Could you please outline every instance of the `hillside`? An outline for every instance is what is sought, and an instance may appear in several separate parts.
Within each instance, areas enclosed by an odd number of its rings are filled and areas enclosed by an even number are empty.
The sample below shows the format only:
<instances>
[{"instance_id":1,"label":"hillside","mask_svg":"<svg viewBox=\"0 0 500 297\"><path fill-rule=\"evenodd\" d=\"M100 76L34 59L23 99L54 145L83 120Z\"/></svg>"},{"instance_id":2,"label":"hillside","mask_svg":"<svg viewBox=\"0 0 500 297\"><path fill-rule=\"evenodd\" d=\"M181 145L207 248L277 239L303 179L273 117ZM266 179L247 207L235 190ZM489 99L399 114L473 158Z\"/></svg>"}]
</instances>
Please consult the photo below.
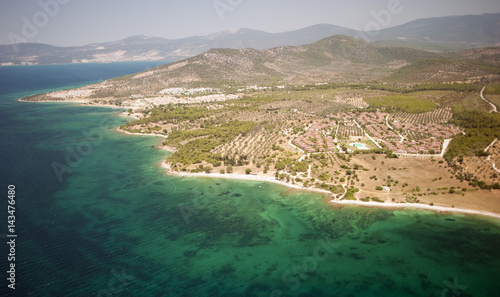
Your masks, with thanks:
<instances>
[{"instance_id":1,"label":"hillside","mask_svg":"<svg viewBox=\"0 0 500 297\"><path fill-rule=\"evenodd\" d=\"M100 43L71 47L59 47L46 44L28 43L23 43L12 45L0 45L0 64L19 64L23 63L44 64L69 63L110 62L149 60L178 60L197 55L213 48L225 48L242 49L247 48L264 49L282 46L295 46L314 42L332 35L342 35L355 36L357 31L333 25L316 25L302 29L280 33L270 33L246 28L220 32L204 36L196 36L179 39L169 39L139 35L112 42Z\"/></svg>"},{"instance_id":2,"label":"hillside","mask_svg":"<svg viewBox=\"0 0 500 297\"><path fill-rule=\"evenodd\" d=\"M447 54L438 54L414 49L395 47L381 47L346 36L332 36L311 44L291 47L278 47L264 50L248 49L239 50L229 49L213 49L199 55L170 64L160 66L137 74L110 80L105 83L106 87L94 93L94 97L127 96L134 94L155 94L164 88L173 87L209 87L226 88L232 86L260 85L265 86L308 84L329 82L344 83L363 83L376 80L381 82L396 83L421 83L426 82L435 83L465 81L478 81L485 78L493 79L500 74L498 48Z\"/></svg>"},{"instance_id":3,"label":"hillside","mask_svg":"<svg viewBox=\"0 0 500 297\"><path fill-rule=\"evenodd\" d=\"M122 98L137 94L148 96L155 96L164 88L185 87L192 88L203 87L223 89L232 92L237 88L254 85L273 87L281 85L295 85L325 83L364 83L376 81L383 83L400 84L467 82L480 82L484 80L497 80L500 74L500 48L490 48L470 50L461 52L442 54L401 47L381 47L346 36L332 36L311 44L261 50L251 49L213 49L193 57L157 67L143 72L109 80L95 86L87 97L96 98ZM39 100L42 95L29 100Z\"/></svg>"},{"instance_id":4,"label":"hillside","mask_svg":"<svg viewBox=\"0 0 500 297\"><path fill-rule=\"evenodd\" d=\"M498 46L500 42L500 14L460 16L416 20L410 23L374 32L364 32L327 24L320 24L297 30L279 33L271 33L249 29L241 29L225 31L205 36L196 36L179 39L169 39L147 36L134 36L118 41L71 47L60 47L43 44L24 43L12 45L0 45L0 65L27 63L42 64L67 63L104 62L149 60L178 60L200 54L214 48L223 48L242 49L246 48L265 49L283 46L296 46L313 43L327 37L334 35L343 35L374 42L382 47L408 47L418 49L444 52L468 49L479 47Z\"/></svg>"},{"instance_id":5,"label":"hillside","mask_svg":"<svg viewBox=\"0 0 500 297\"><path fill-rule=\"evenodd\" d=\"M346 36L332 36L311 44L267 49L213 49L197 56L130 75L77 89L57 91L22 99L29 101L75 101L90 105L114 105L128 110L123 114L136 118L121 127L122 132L162 135L167 138L162 144L174 152L163 163L169 174L207 174L212 172L248 175L255 174L262 178L308 188L318 188L331 193L337 199L383 202L419 203L466 207L471 204L486 205L491 197L491 189L497 196L500 182L494 165L499 159L500 151L493 141L500 137L498 113L490 115L491 107L480 95L483 85L500 78L499 48L488 48L441 54L401 47L382 47ZM497 86L493 84L487 88L486 96L492 101L496 100ZM475 83L450 84L459 80ZM491 147L491 152L484 151L487 146Z\"/></svg>"},{"instance_id":6,"label":"hillside","mask_svg":"<svg viewBox=\"0 0 500 297\"><path fill-rule=\"evenodd\" d=\"M416 50L401 48L380 48L368 43L344 36L333 36L312 44L292 47L278 47L265 50L245 49L241 50L227 49L213 49L197 56L152 69L139 74L108 81L107 84L112 86L114 94L107 92L110 88L106 88L106 93L95 94L99 97L123 96L142 92L146 89L155 92L167 87L221 87L225 85L259 85L272 86L280 84L304 84L320 82L329 82L333 80L343 82L363 82L386 77L396 69L420 59L437 57L436 54Z\"/></svg>"}]
</instances>

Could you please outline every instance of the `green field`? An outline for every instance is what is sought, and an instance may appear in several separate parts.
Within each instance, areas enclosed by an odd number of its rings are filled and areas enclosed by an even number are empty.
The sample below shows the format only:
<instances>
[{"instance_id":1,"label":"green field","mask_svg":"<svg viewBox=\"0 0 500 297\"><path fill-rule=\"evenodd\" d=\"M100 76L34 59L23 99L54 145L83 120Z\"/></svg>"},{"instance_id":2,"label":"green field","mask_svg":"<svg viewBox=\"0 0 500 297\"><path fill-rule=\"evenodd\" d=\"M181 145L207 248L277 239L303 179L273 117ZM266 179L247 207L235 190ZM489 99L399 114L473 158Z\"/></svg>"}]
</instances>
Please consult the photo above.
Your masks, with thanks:
<instances>
[{"instance_id":1,"label":"green field","mask_svg":"<svg viewBox=\"0 0 500 297\"><path fill-rule=\"evenodd\" d=\"M419 113L426 112L434 110L437 106L432 100L424 98L419 98L409 95L393 95L389 96L368 98L365 98L365 101L372 106L378 108L384 108L388 111L399 111L411 113Z\"/></svg>"},{"instance_id":2,"label":"green field","mask_svg":"<svg viewBox=\"0 0 500 297\"><path fill-rule=\"evenodd\" d=\"M500 83L495 83L497 84L492 84L487 86L484 93L484 97L491 102L497 106L497 109L500 109Z\"/></svg>"}]
</instances>

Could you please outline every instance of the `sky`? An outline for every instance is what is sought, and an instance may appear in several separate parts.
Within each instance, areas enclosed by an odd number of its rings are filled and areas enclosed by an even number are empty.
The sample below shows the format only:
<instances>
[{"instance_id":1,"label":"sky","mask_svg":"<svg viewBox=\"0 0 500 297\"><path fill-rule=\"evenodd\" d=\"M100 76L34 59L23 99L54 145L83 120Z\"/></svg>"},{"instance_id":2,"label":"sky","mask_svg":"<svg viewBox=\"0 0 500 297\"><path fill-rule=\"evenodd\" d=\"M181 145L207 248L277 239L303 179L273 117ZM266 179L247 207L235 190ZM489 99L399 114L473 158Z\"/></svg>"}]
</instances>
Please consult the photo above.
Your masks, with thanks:
<instances>
[{"instance_id":1,"label":"sky","mask_svg":"<svg viewBox=\"0 0 500 297\"><path fill-rule=\"evenodd\" d=\"M88 44L115 41L135 35L146 35L172 39L207 35L222 31L240 28L248 28L274 33L294 30L317 24L330 24L360 30L370 29L370 24L378 23L381 28L393 27L421 18L500 12L500 0L309 0L139 0L0 0L0 44L8 44L22 42L38 42L61 46L78 46Z\"/></svg>"}]
</instances>

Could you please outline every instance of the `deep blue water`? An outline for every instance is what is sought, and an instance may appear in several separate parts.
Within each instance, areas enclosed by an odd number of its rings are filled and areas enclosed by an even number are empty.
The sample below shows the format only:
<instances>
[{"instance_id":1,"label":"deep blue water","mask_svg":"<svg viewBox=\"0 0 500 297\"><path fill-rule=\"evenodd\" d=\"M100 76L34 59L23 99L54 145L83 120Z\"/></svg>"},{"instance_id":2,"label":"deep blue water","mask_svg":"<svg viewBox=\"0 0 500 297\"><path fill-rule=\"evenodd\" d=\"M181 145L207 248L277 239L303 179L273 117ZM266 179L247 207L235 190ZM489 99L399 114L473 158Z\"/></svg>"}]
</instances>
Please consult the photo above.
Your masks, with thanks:
<instances>
[{"instance_id":1,"label":"deep blue water","mask_svg":"<svg viewBox=\"0 0 500 297\"><path fill-rule=\"evenodd\" d=\"M325 197L312 193L295 191L273 184L200 178L168 178L157 165L169 153L153 148L162 140L152 137L126 136L113 130L128 119L117 117L117 110L64 103L19 103L18 98L49 90L73 87L143 70L157 63L128 63L10 67L0 67L0 188L4 189L0 205L1 238L0 265L2 271L8 271L7 218L7 186L16 186L16 290L8 289L7 272L2 278L0 294L11 296L497 296L500 289L500 222L489 219L459 215L442 215L424 211L408 210L395 211L354 207L335 209L325 203Z\"/></svg>"}]
</instances>

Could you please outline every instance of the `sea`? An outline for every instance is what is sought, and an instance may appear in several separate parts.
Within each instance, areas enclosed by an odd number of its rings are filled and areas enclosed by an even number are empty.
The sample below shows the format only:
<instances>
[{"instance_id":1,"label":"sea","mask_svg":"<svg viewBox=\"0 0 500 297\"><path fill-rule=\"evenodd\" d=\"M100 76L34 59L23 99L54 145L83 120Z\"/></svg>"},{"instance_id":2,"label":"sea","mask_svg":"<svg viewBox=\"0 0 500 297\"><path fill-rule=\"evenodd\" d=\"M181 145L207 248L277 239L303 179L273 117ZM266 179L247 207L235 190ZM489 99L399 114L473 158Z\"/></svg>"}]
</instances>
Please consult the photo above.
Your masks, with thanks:
<instances>
[{"instance_id":1,"label":"sea","mask_svg":"<svg viewBox=\"0 0 500 297\"><path fill-rule=\"evenodd\" d=\"M490 218L458 214L442 214L421 210L391 210L354 206L336 207L329 204L327 196L263 182L220 179L205 177L174 177L165 175L158 164L171 153L155 148L162 140L158 137L125 135L117 132L115 128L131 119L118 116L122 110L103 107L85 107L75 103L39 103L19 102L19 98L48 91L72 88L147 69L166 62L130 62L126 63L0 67L0 247L1 296L261 296L269 297L292 296L398 296L500 296L500 221Z\"/></svg>"}]
</instances>

